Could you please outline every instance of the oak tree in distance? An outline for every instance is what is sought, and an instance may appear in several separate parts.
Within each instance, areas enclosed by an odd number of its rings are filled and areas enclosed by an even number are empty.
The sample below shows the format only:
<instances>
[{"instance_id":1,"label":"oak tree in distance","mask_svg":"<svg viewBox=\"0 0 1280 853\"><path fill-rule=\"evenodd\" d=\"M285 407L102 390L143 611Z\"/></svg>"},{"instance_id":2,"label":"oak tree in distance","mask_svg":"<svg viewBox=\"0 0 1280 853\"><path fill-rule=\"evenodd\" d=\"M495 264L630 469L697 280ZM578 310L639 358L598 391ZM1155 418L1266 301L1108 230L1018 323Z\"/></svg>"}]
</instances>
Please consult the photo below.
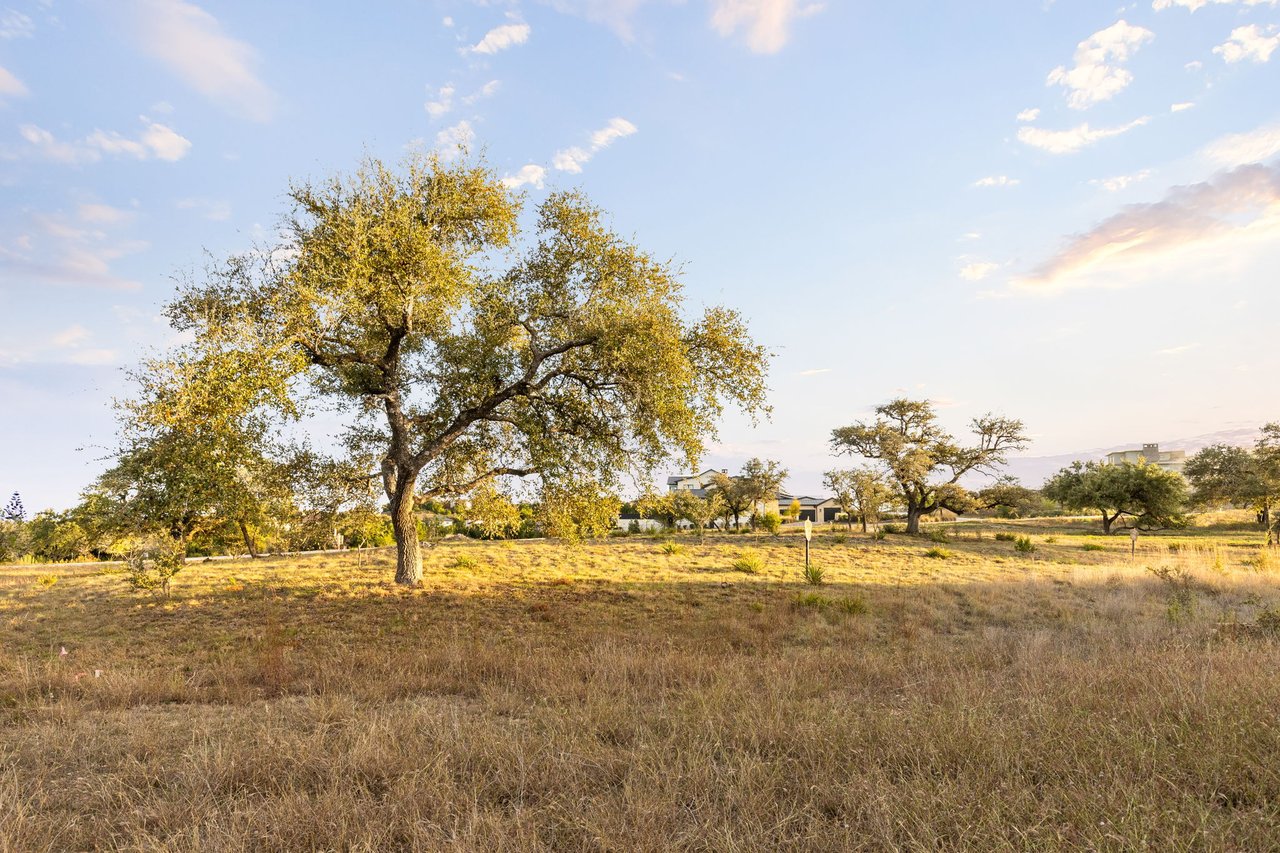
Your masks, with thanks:
<instances>
[{"instance_id":1,"label":"oak tree in distance","mask_svg":"<svg viewBox=\"0 0 1280 853\"><path fill-rule=\"evenodd\" d=\"M960 513L972 506L973 499L958 482L969 473L993 473L1006 463L1008 451L1024 448L1029 443L1022 421L989 414L970 422L977 442L963 446L939 425L931 401L900 398L875 407L876 420L834 429L831 440L832 452L862 457L880 463L907 513L907 533L919 533L920 517L941 508Z\"/></svg>"},{"instance_id":2,"label":"oak tree in distance","mask_svg":"<svg viewBox=\"0 0 1280 853\"><path fill-rule=\"evenodd\" d=\"M686 321L677 271L608 230L602 213L577 192L553 192L538 206L531 234L521 232L521 198L480 162L413 158L397 170L370 159L352 175L292 185L283 245L220 265L202 283L186 286L167 312L176 328L194 337L194 348L246 354L287 385L292 401L318 400L339 413L346 428L341 440L348 458L364 461L387 495L397 547L396 581L416 585L422 573L415 504L420 499L463 495L490 484L534 477L546 494L599 494L629 472L648 472L674 455L697 460L726 403L752 414L764 410L767 352L752 340L738 312L718 306Z\"/></svg>"}]
</instances>

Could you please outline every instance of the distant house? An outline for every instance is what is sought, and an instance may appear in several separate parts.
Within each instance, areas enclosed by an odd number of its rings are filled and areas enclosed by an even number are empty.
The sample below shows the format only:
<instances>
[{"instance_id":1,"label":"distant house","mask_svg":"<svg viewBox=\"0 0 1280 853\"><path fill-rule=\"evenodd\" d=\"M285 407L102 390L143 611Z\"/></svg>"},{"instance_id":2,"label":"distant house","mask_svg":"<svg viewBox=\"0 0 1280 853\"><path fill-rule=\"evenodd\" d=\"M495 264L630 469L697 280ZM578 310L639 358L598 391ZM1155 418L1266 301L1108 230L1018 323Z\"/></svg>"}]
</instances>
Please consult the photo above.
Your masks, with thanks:
<instances>
[{"instance_id":1,"label":"distant house","mask_svg":"<svg viewBox=\"0 0 1280 853\"><path fill-rule=\"evenodd\" d=\"M688 490L700 497L705 497L707 490L713 483L717 476L727 475L727 470L721 470L709 469L698 474L668 476L667 483L669 492Z\"/></svg>"},{"instance_id":2,"label":"distant house","mask_svg":"<svg viewBox=\"0 0 1280 853\"><path fill-rule=\"evenodd\" d=\"M1155 464L1165 471L1182 474L1188 458L1184 450L1160 451L1158 443L1149 443L1143 445L1141 449L1117 451L1108 454L1106 458L1108 465L1119 465L1125 463L1136 464L1141 461Z\"/></svg>"},{"instance_id":3,"label":"distant house","mask_svg":"<svg viewBox=\"0 0 1280 853\"><path fill-rule=\"evenodd\" d=\"M797 520L808 520L815 523L827 523L835 521L837 516L841 511L839 504L834 498L827 498L808 496L795 496L785 493L780 493L777 500L779 508L784 514L794 500L798 500L800 504L800 512Z\"/></svg>"}]
</instances>

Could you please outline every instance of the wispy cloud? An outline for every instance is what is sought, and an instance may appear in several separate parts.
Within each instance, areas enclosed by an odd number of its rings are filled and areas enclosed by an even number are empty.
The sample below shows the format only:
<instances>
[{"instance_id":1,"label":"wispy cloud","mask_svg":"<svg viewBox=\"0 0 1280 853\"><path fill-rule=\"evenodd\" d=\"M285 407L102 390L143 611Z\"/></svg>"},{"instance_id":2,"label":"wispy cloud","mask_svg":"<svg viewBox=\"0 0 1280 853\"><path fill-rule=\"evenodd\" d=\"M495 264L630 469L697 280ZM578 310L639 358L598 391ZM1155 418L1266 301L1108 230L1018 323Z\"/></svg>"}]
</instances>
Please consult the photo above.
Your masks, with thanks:
<instances>
[{"instance_id":1,"label":"wispy cloud","mask_svg":"<svg viewBox=\"0 0 1280 853\"><path fill-rule=\"evenodd\" d=\"M1238 4L1246 6L1255 6L1268 5L1274 7L1280 0L1153 0L1152 8L1158 11L1176 7L1186 8L1192 12L1209 5L1233 5Z\"/></svg>"},{"instance_id":2,"label":"wispy cloud","mask_svg":"<svg viewBox=\"0 0 1280 853\"><path fill-rule=\"evenodd\" d=\"M1068 91L1068 104L1072 109L1082 110L1113 97L1128 87L1134 76L1123 66L1140 47L1155 37L1150 30L1120 20L1111 26L1095 33L1077 46L1073 67L1059 66L1049 73L1046 83L1065 87Z\"/></svg>"},{"instance_id":3,"label":"wispy cloud","mask_svg":"<svg viewBox=\"0 0 1280 853\"><path fill-rule=\"evenodd\" d=\"M1041 111L1039 108L1029 108L1018 113L1016 117L1019 122L1034 122L1039 118Z\"/></svg>"},{"instance_id":4,"label":"wispy cloud","mask_svg":"<svg viewBox=\"0 0 1280 853\"><path fill-rule=\"evenodd\" d=\"M1183 354L1199 347L1199 343L1189 343L1158 350L1155 354L1163 356L1173 356Z\"/></svg>"},{"instance_id":5,"label":"wispy cloud","mask_svg":"<svg viewBox=\"0 0 1280 853\"><path fill-rule=\"evenodd\" d=\"M134 0L138 32L144 50L167 66L198 92L237 114L258 121L266 121L272 116L276 97L254 72L256 53L250 45L226 34L217 19L200 7L182 0Z\"/></svg>"},{"instance_id":6,"label":"wispy cloud","mask_svg":"<svg viewBox=\"0 0 1280 853\"><path fill-rule=\"evenodd\" d=\"M1145 116L1123 125L1101 128L1092 128L1087 122L1070 129L1060 130L1049 130L1042 128L1025 126L1019 129L1017 138L1025 144L1055 154L1073 153L1105 139L1121 135L1148 122L1150 118Z\"/></svg>"},{"instance_id":7,"label":"wispy cloud","mask_svg":"<svg viewBox=\"0 0 1280 853\"><path fill-rule=\"evenodd\" d=\"M1170 110L1173 114L1194 108L1195 104L1194 102L1179 102L1171 105Z\"/></svg>"},{"instance_id":8,"label":"wispy cloud","mask_svg":"<svg viewBox=\"0 0 1280 853\"><path fill-rule=\"evenodd\" d=\"M0 98L9 97L20 97L28 95L29 91L25 84L13 74L2 66L0 66Z\"/></svg>"},{"instance_id":9,"label":"wispy cloud","mask_svg":"<svg viewBox=\"0 0 1280 853\"><path fill-rule=\"evenodd\" d=\"M0 14L0 39L8 40L33 37L35 30L35 25L30 16L13 9L4 9Z\"/></svg>"},{"instance_id":10,"label":"wispy cloud","mask_svg":"<svg viewBox=\"0 0 1280 853\"><path fill-rule=\"evenodd\" d=\"M802 377L814 376L828 373L833 370L830 368L816 368L814 369L809 369L800 371L795 375Z\"/></svg>"},{"instance_id":11,"label":"wispy cloud","mask_svg":"<svg viewBox=\"0 0 1280 853\"><path fill-rule=\"evenodd\" d=\"M1015 285L1025 289L1045 291L1103 283L1124 283L1125 273L1136 273L1140 278L1151 266L1186 259L1191 252L1217 251L1238 255L1251 243L1267 243L1280 237L1280 168L1255 164L1240 167L1197 184L1172 188L1160 202L1130 205L1086 232L1070 239L1064 248Z\"/></svg>"},{"instance_id":12,"label":"wispy cloud","mask_svg":"<svg viewBox=\"0 0 1280 853\"><path fill-rule=\"evenodd\" d=\"M524 43L529 39L531 32L531 27L524 23L512 23L499 26L489 30L481 40L468 50L472 53L491 55Z\"/></svg>"},{"instance_id":13,"label":"wispy cloud","mask_svg":"<svg viewBox=\"0 0 1280 853\"><path fill-rule=\"evenodd\" d=\"M69 164L96 163L105 155L125 155L139 160L158 159L172 162L184 158L191 148L191 142L169 127L140 117L144 127L136 138L127 137L115 131L96 130L80 141L64 141L57 139L50 131L33 124L20 125L19 133L29 145L32 152L44 159Z\"/></svg>"},{"instance_id":14,"label":"wispy cloud","mask_svg":"<svg viewBox=\"0 0 1280 853\"><path fill-rule=\"evenodd\" d=\"M973 261L962 267L959 272L960 277L966 280L975 282L980 281L986 278L1001 267L1001 264L988 261Z\"/></svg>"},{"instance_id":15,"label":"wispy cloud","mask_svg":"<svg viewBox=\"0 0 1280 853\"><path fill-rule=\"evenodd\" d=\"M1251 163L1260 162L1280 153L1280 124L1261 127L1249 132L1225 136L1211 143L1202 150L1201 154L1217 166L1228 168Z\"/></svg>"},{"instance_id":16,"label":"wispy cloud","mask_svg":"<svg viewBox=\"0 0 1280 853\"><path fill-rule=\"evenodd\" d=\"M553 159L553 164L556 169L572 173L580 173L584 165L597 153L610 145L617 140L635 134L637 130L636 126L626 119L615 117L609 121L607 125L591 134L590 143L587 147L572 147L557 152Z\"/></svg>"},{"instance_id":17,"label":"wispy cloud","mask_svg":"<svg viewBox=\"0 0 1280 853\"><path fill-rule=\"evenodd\" d=\"M1152 172L1148 168L1131 174L1091 180L1090 185L1100 186L1107 191L1114 192L1120 191L1131 185L1145 180L1151 176Z\"/></svg>"},{"instance_id":18,"label":"wispy cloud","mask_svg":"<svg viewBox=\"0 0 1280 853\"><path fill-rule=\"evenodd\" d=\"M1280 34L1274 26L1263 29L1255 24L1234 28L1226 42L1214 48L1212 53L1221 56L1227 64L1250 60L1256 63L1266 63L1280 44Z\"/></svg>"},{"instance_id":19,"label":"wispy cloud","mask_svg":"<svg viewBox=\"0 0 1280 853\"><path fill-rule=\"evenodd\" d=\"M446 114L452 109L455 90L454 85L445 85L438 89L432 99L425 102L425 109L432 118L437 118Z\"/></svg>"},{"instance_id":20,"label":"wispy cloud","mask_svg":"<svg viewBox=\"0 0 1280 853\"><path fill-rule=\"evenodd\" d=\"M794 20L816 14L824 9L824 4L799 0L712 0L711 24L722 36L730 36L744 30L747 44L752 51L766 54L778 52L785 46L789 38L791 25Z\"/></svg>"},{"instance_id":21,"label":"wispy cloud","mask_svg":"<svg viewBox=\"0 0 1280 853\"><path fill-rule=\"evenodd\" d=\"M1020 183L1019 179L1014 178L1004 175L993 175L984 177L974 182L972 186L980 188L997 187L1009 187L1016 186Z\"/></svg>"},{"instance_id":22,"label":"wispy cloud","mask_svg":"<svg viewBox=\"0 0 1280 853\"><path fill-rule=\"evenodd\" d=\"M147 242L119 237L113 231L128 224L132 215L101 204L87 204L79 206L75 218L61 214L35 214L30 217L27 230L7 245L0 243L0 281L29 282L120 290L138 290L141 285L136 281L118 275L112 269L112 262L148 248Z\"/></svg>"},{"instance_id":23,"label":"wispy cloud","mask_svg":"<svg viewBox=\"0 0 1280 853\"><path fill-rule=\"evenodd\" d=\"M233 211L229 202L222 200L193 197L178 200L174 206L180 210L189 210L196 211L206 219L212 221L224 221L230 219Z\"/></svg>"}]
</instances>

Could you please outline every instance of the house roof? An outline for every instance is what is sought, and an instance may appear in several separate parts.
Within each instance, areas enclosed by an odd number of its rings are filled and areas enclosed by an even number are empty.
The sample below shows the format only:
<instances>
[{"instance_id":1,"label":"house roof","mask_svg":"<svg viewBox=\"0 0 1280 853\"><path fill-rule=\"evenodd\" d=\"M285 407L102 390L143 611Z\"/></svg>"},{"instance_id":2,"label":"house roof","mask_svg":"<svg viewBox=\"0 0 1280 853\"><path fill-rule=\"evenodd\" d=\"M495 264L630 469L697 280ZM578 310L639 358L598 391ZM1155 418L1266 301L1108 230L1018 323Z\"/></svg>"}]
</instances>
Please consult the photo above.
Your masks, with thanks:
<instances>
[{"instance_id":1,"label":"house roof","mask_svg":"<svg viewBox=\"0 0 1280 853\"><path fill-rule=\"evenodd\" d=\"M703 477L707 475L721 474L726 472L715 469L708 469L697 474L679 475L672 475L667 477L667 485L674 485L684 481Z\"/></svg>"},{"instance_id":2,"label":"house roof","mask_svg":"<svg viewBox=\"0 0 1280 853\"><path fill-rule=\"evenodd\" d=\"M792 500L798 500L803 508L815 508L836 500L830 497L798 496L794 496L786 493L779 493L778 498L779 505L789 505Z\"/></svg>"}]
</instances>

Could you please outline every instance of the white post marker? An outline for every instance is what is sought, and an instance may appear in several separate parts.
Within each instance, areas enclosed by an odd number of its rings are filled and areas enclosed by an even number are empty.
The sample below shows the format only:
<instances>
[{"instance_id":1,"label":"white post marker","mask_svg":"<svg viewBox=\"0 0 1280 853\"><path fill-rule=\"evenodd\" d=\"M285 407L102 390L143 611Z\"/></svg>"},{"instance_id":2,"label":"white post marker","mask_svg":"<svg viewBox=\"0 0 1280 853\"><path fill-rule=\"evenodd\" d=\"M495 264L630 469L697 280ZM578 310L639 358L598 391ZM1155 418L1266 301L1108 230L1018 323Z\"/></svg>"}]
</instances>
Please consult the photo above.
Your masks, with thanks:
<instances>
[{"instance_id":1,"label":"white post marker","mask_svg":"<svg viewBox=\"0 0 1280 853\"><path fill-rule=\"evenodd\" d=\"M810 541L812 537L812 522L807 519L804 522L805 552L805 563L806 575L810 566Z\"/></svg>"},{"instance_id":2,"label":"white post marker","mask_svg":"<svg viewBox=\"0 0 1280 853\"><path fill-rule=\"evenodd\" d=\"M1136 545L1139 535L1139 531L1135 528L1130 531L1131 545L1131 558L1136 557Z\"/></svg>"}]
</instances>

